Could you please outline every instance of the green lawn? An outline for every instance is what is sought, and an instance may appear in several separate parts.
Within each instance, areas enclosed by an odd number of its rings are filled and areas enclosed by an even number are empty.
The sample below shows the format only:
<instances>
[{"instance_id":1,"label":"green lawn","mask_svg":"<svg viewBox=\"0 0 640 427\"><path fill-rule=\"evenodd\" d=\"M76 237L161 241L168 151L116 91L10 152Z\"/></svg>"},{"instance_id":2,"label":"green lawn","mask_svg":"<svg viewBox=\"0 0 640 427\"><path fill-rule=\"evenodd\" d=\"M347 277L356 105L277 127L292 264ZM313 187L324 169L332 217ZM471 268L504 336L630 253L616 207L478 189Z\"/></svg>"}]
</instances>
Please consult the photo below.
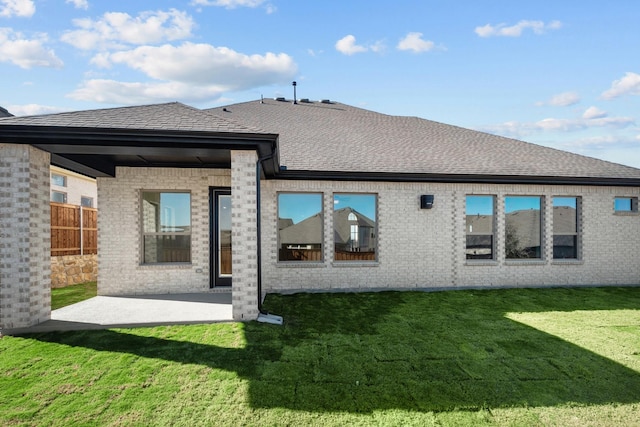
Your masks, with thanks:
<instances>
[{"instance_id":1,"label":"green lawn","mask_svg":"<svg viewBox=\"0 0 640 427\"><path fill-rule=\"evenodd\" d=\"M562 288L435 292L269 295L264 306L285 318L284 327L252 322L41 334L0 339L0 425L195 426L199 425L244 426L440 425L561 426L640 426L640 288Z\"/></svg>"},{"instance_id":2,"label":"green lawn","mask_svg":"<svg viewBox=\"0 0 640 427\"><path fill-rule=\"evenodd\" d=\"M97 295L97 282L88 282L79 284L72 285L62 288L55 288L51 290L51 309L53 310L82 301Z\"/></svg>"}]
</instances>

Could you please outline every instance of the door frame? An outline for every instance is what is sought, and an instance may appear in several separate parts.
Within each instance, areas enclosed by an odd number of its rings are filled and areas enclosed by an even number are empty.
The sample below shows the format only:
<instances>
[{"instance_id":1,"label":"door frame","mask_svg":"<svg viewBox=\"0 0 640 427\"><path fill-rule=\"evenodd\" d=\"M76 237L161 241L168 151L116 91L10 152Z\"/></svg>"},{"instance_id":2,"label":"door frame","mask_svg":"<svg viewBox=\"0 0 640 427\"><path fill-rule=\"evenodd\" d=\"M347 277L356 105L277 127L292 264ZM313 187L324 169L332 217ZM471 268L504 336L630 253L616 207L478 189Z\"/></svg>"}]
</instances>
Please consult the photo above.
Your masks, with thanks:
<instances>
[{"instance_id":1,"label":"door frame","mask_svg":"<svg viewBox=\"0 0 640 427\"><path fill-rule=\"evenodd\" d=\"M219 277L220 269L218 254L219 217L218 208L218 197L222 195L231 196L231 187L209 187L209 198L210 226L209 230L210 244L209 252L210 256L210 288L223 287L230 287L232 284L232 277Z\"/></svg>"}]
</instances>

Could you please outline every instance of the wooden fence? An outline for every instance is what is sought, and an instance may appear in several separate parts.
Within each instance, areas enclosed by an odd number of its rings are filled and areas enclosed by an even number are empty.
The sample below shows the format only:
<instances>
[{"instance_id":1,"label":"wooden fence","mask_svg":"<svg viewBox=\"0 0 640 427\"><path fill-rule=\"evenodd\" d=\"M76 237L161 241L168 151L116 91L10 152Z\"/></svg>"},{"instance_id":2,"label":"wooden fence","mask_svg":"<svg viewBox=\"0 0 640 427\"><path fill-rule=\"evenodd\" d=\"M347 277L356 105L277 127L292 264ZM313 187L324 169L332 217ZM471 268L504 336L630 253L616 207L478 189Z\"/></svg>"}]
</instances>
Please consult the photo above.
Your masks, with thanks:
<instances>
[{"instance_id":1,"label":"wooden fence","mask_svg":"<svg viewBox=\"0 0 640 427\"><path fill-rule=\"evenodd\" d=\"M97 254L97 209L59 203L51 202L51 256L72 255Z\"/></svg>"}]
</instances>

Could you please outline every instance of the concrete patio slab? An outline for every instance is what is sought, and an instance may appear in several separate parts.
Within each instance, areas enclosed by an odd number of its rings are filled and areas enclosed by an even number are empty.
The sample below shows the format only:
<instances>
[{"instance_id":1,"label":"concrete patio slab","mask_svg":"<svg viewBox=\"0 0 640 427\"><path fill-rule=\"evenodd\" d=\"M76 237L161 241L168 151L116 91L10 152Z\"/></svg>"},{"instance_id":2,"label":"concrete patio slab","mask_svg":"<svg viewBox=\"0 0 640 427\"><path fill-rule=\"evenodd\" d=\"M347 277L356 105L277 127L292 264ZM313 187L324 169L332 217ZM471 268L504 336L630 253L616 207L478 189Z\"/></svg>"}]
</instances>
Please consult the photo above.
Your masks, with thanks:
<instances>
[{"instance_id":1,"label":"concrete patio slab","mask_svg":"<svg viewBox=\"0 0 640 427\"><path fill-rule=\"evenodd\" d=\"M8 334L17 334L60 331L102 329L121 327L143 327L163 325L228 322L233 321L231 292L225 293L180 294L125 296L97 296L81 302L52 311L50 320L29 328L15 329L4 332Z\"/></svg>"}]
</instances>

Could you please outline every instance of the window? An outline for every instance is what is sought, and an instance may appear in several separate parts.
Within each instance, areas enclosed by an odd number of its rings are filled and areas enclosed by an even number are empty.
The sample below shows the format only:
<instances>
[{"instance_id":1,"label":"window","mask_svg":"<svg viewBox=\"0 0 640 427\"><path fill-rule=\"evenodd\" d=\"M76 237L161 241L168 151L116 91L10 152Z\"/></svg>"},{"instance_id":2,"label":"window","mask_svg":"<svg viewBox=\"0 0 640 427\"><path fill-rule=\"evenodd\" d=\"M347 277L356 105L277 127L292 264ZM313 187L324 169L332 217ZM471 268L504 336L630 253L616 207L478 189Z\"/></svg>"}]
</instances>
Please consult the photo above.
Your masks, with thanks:
<instances>
[{"instance_id":1,"label":"window","mask_svg":"<svg viewBox=\"0 0 640 427\"><path fill-rule=\"evenodd\" d=\"M505 255L507 259L542 259L541 246L541 205L542 197L538 196L507 196L505 199Z\"/></svg>"},{"instance_id":2,"label":"window","mask_svg":"<svg viewBox=\"0 0 640 427\"><path fill-rule=\"evenodd\" d=\"M51 200L52 202L61 203L67 203L67 194L63 192L53 191L51 193Z\"/></svg>"},{"instance_id":3,"label":"window","mask_svg":"<svg viewBox=\"0 0 640 427\"><path fill-rule=\"evenodd\" d=\"M52 173L51 176L51 185L53 185L65 187L67 186L66 176Z\"/></svg>"},{"instance_id":4,"label":"window","mask_svg":"<svg viewBox=\"0 0 640 427\"><path fill-rule=\"evenodd\" d=\"M488 259L490 260L495 259L494 252L494 233L495 226L494 215L495 197L488 195L468 195L466 198L466 259Z\"/></svg>"},{"instance_id":5,"label":"window","mask_svg":"<svg viewBox=\"0 0 640 427\"><path fill-rule=\"evenodd\" d=\"M579 242L578 223L580 204L580 198L576 197L553 197L553 259L578 259L578 246Z\"/></svg>"},{"instance_id":6,"label":"window","mask_svg":"<svg viewBox=\"0 0 640 427\"><path fill-rule=\"evenodd\" d=\"M278 198L278 240L279 244L278 261L294 261L299 262L323 260L323 212L322 208L323 198L322 193L279 193Z\"/></svg>"},{"instance_id":7,"label":"window","mask_svg":"<svg viewBox=\"0 0 640 427\"><path fill-rule=\"evenodd\" d=\"M373 194L334 194L334 210L333 215L334 221L334 261L376 261L377 251L377 222L376 218L377 204L377 196Z\"/></svg>"},{"instance_id":8,"label":"window","mask_svg":"<svg viewBox=\"0 0 640 427\"><path fill-rule=\"evenodd\" d=\"M614 212L621 212L634 213L638 212L638 197L615 197L614 202Z\"/></svg>"},{"instance_id":9,"label":"window","mask_svg":"<svg viewBox=\"0 0 640 427\"><path fill-rule=\"evenodd\" d=\"M81 196L81 204L83 207L87 207L92 208L93 206L93 198L84 196Z\"/></svg>"},{"instance_id":10,"label":"window","mask_svg":"<svg viewBox=\"0 0 640 427\"><path fill-rule=\"evenodd\" d=\"M143 191L141 196L142 202L142 222L143 226L142 257L143 263L158 263L191 262L191 220L190 193L184 192L169 192Z\"/></svg>"}]
</instances>

